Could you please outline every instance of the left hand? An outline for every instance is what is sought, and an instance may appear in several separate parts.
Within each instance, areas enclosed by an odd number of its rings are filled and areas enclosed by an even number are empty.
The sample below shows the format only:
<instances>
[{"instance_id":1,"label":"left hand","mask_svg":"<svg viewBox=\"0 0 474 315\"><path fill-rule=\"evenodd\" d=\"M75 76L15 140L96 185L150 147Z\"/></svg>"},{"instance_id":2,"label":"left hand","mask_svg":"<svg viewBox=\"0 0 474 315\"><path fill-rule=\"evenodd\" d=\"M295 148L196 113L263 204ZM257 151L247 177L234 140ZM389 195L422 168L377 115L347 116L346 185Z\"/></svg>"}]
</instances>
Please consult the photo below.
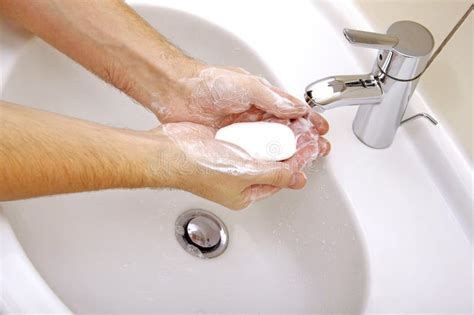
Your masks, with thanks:
<instances>
[{"instance_id":1,"label":"left hand","mask_svg":"<svg viewBox=\"0 0 474 315\"><path fill-rule=\"evenodd\" d=\"M252 158L247 152L232 144L215 139L215 128L192 123L166 123L149 132L153 136L164 136L174 144L167 147L166 154L171 156L166 163L158 163L158 166L166 164L168 167L170 187L182 189L236 210L244 208L256 201L270 196L282 188L300 189L306 184L306 176L300 171L299 159L292 159L281 162L260 161ZM317 146L306 147L306 154L316 154ZM156 172L160 179L163 177L162 172Z\"/></svg>"},{"instance_id":2,"label":"left hand","mask_svg":"<svg viewBox=\"0 0 474 315\"><path fill-rule=\"evenodd\" d=\"M233 122L242 115L246 115L249 120L257 121L247 114L255 109L263 113L267 113L282 119L292 119L304 116L310 111L308 105L283 91L273 86L263 78L251 74L240 68L225 68L211 67L195 63L186 66L190 72L186 74L182 74L166 87L166 91L157 94L157 99L150 102L149 107L157 116L162 123L179 122L192 122L215 128L220 128Z\"/></svg>"},{"instance_id":3,"label":"left hand","mask_svg":"<svg viewBox=\"0 0 474 315\"><path fill-rule=\"evenodd\" d=\"M327 121L323 117L316 113L311 111L306 116L293 119L282 119L261 111L254 108L236 118L233 122L258 121L264 121L281 123L286 125L292 129L297 139L297 150L294 156L287 161L293 169L302 170L312 162L319 156L325 156L330 153L331 145L325 138L320 136L326 134L329 128ZM276 187L266 186L266 196L272 195L278 192L282 188Z\"/></svg>"}]
</instances>

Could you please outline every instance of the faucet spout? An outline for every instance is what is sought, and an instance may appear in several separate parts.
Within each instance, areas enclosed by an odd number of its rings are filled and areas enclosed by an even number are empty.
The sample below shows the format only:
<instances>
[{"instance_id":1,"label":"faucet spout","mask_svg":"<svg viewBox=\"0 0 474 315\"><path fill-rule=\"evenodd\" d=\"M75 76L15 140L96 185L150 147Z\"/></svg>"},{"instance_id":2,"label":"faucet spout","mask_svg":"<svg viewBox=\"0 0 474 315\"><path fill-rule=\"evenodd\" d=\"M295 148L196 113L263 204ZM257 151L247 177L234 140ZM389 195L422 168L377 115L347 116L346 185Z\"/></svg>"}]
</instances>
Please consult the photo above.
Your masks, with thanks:
<instances>
[{"instance_id":1,"label":"faucet spout","mask_svg":"<svg viewBox=\"0 0 474 315\"><path fill-rule=\"evenodd\" d=\"M374 105L380 103L383 97L383 91L380 82L371 74L365 75L357 75L335 76L328 77L311 83L306 89L305 98L306 102L312 107L319 111L322 111L342 106L361 105Z\"/></svg>"},{"instance_id":2,"label":"faucet spout","mask_svg":"<svg viewBox=\"0 0 474 315\"><path fill-rule=\"evenodd\" d=\"M373 33L347 29L344 30L344 35L351 44L379 50L371 73L364 75L331 76L311 83L305 90L305 100L316 111L322 111L342 106L359 105L370 105L368 106L359 106L353 122L353 132L361 142L370 147L380 149L389 147L392 143L399 127L404 122L403 118L409 101L426 66L434 44L433 35L423 26L413 21L399 21L392 24L388 29L386 34Z\"/></svg>"}]
</instances>

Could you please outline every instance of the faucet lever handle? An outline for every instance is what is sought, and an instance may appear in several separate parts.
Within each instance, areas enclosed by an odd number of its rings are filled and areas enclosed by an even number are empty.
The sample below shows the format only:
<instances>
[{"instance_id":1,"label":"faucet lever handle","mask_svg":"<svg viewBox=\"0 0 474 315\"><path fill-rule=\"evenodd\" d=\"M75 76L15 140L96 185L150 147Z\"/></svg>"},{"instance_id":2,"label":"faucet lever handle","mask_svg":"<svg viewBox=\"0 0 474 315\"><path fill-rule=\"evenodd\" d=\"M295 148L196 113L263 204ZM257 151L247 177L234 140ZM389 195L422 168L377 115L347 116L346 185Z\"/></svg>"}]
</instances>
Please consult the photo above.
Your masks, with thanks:
<instances>
[{"instance_id":1,"label":"faucet lever handle","mask_svg":"<svg viewBox=\"0 0 474 315\"><path fill-rule=\"evenodd\" d=\"M390 35L371 32L362 31L350 29L344 29L343 33L347 40L352 44L358 46L377 49L390 50L394 47L399 43L398 37Z\"/></svg>"}]
</instances>

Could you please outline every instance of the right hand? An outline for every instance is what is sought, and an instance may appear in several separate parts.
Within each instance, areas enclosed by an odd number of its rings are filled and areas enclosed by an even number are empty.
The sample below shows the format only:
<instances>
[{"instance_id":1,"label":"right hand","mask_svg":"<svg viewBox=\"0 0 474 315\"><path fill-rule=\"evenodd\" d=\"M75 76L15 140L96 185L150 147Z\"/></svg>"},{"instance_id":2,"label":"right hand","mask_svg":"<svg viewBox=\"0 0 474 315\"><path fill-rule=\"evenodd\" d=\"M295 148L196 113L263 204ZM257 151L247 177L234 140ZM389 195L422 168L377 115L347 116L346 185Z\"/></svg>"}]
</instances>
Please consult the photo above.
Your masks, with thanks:
<instances>
[{"instance_id":1,"label":"right hand","mask_svg":"<svg viewBox=\"0 0 474 315\"><path fill-rule=\"evenodd\" d=\"M182 189L235 210L245 208L253 202L266 197L283 188L300 189L306 184L306 177L301 170L300 161L305 160L296 156L285 162L273 162L259 161L252 158L240 148L231 144L214 139L216 129L193 123L171 123L160 126L156 132L166 136L172 141L174 154L172 159L173 171L170 176L174 176L173 187ZM305 154L317 152L317 145L304 149Z\"/></svg>"}]
</instances>

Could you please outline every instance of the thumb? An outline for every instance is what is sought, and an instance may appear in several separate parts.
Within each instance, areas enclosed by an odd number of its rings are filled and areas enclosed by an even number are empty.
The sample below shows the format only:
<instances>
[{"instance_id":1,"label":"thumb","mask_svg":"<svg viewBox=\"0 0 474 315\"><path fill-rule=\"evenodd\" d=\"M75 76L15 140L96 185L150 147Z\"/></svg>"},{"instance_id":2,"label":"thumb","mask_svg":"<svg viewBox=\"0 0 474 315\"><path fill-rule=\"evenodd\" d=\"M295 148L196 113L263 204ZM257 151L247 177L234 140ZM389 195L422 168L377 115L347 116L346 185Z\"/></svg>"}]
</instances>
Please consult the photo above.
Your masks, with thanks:
<instances>
[{"instance_id":1,"label":"thumb","mask_svg":"<svg viewBox=\"0 0 474 315\"><path fill-rule=\"evenodd\" d=\"M262 167L263 171L252 180L253 184L267 185L275 187L284 188L299 189L303 188L306 183L306 177L303 172L298 171L296 172L292 171L290 165L285 163L277 162L268 162Z\"/></svg>"},{"instance_id":2,"label":"thumb","mask_svg":"<svg viewBox=\"0 0 474 315\"><path fill-rule=\"evenodd\" d=\"M272 87L272 88L262 83L259 79L251 78L248 89L250 93L252 105L262 110L278 117L288 119L300 117L306 114L309 109L308 105L285 93L276 93L281 90Z\"/></svg>"},{"instance_id":3,"label":"thumb","mask_svg":"<svg viewBox=\"0 0 474 315\"><path fill-rule=\"evenodd\" d=\"M251 186L246 188L242 193L242 195L245 201L243 205L247 206L254 202L268 197L274 194L280 190L280 188L268 185L253 185Z\"/></svg>"}]
</instances>

